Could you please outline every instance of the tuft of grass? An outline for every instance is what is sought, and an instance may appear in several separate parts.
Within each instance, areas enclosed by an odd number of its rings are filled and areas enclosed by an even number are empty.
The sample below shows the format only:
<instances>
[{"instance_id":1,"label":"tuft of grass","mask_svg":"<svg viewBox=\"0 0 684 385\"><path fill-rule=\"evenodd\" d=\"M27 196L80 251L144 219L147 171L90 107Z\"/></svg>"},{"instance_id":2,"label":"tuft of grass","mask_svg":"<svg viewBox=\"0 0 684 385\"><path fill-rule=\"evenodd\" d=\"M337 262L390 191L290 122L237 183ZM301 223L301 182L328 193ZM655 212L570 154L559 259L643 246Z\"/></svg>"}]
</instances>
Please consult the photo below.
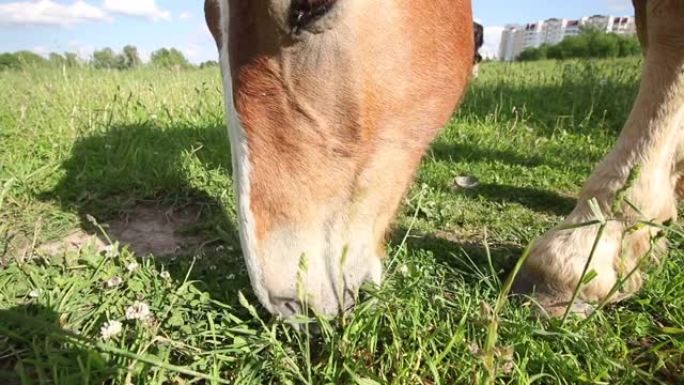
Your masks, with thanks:
<instances>
[{"instance_id":1,"label":"tuft of grass","mask_svg":"<svg viewBox=\"0 0 684 385\"><path fill-rule=\"evenodd\" d=\"M639 294L620 305L601 304L601 309L584 321L568 317L564 323L537 320L521 301L507 299L508 275L531 240L559 222L574 207L574 196L597 161L610 149L638 91L639 60L625 60L484 64L463 105L425 157L414 186L407 196L389 243L386 280L380 288L367 288L354 313L332 321L311 317L298 320L300 328L270 318L256 304L241 257L235 229L235 200L232 194L229 148L224 122L220 76L216 69L169 71L28 70L23 72L0 72L0 82L13 92L0 94L0 370L0 384L166 384L170 383L295 384L377 384L542 383L565 384L592 383L676 383L684 381L684 307L683 232L669 226L670 255L651 273ZM106 252L90 246L48 257L39 246L64 237L76 229L100 233L91 216L103 223L142 203L168 207L199 206L202 214L186 231L210 239L206 245L173 258L136 254L112 238ZM475 189L453 190L453 178L473 174L481 183ZM142 320L126 319L127 309L136 302L148 305L151 315ZM109 340L101 339L100 330L109 321L122 322L122 332ZM115 277L122 283L110 288Z\"/></svg>"}]
</instances>

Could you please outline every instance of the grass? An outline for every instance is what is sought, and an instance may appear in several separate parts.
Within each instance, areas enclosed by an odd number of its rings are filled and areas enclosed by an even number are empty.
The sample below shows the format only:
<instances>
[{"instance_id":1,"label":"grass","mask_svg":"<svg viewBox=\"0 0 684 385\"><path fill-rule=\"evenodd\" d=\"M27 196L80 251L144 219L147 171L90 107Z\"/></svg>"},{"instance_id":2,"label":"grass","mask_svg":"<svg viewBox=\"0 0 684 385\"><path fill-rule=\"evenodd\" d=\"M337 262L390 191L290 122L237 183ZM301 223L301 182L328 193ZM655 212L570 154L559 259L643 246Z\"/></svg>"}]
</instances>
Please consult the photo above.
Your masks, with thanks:
<instances>
[{"instance_id":1,"label":"grass","mask_svg":"<svg viewBox=\"0 0 684 385\"><path fill-rule=\"evenodd\" d=\"M251 293L236 235L228 141L224 124L219 74L216 70L107 72L91 70L0 72L0 150L0 384L360 384L548 383L553 384L602 383L684 383L684 281L682 236L671 233L671 250L663 264L651 271L641 293L619 305L606 307L586 322L569 317L565 323L537 320L529 306L515 299L507 305L499 298L504 279L531 240L555 224L573 208L575 195L597 161L611 148L637 92L640 62L633 59L615 61L514 64L485 64L461 108L426 155L413 188L408 193L390 239L387 278L382 288L368 288L354 314L331 322L319 320L316 333L301 333L263 313ZM49 256L41 253L40 245L63 238L78 228L102 235L108 231L102 224L142 204L165 208L198 207L198 220L183 231L206 238L203 245L174 258L135 254L114 239L107 254L90 247ZM153 316L144 322L125 320L125 310L137 300L148 304ZM475 175L481 186L471 190L453 190L453 178L460 175ZM108 341L99 337L103 323L120 320L124 331ZM102 283L119 276L123 284L109 289ZM129 272L132 261L140 266Z\"/></svg>"}]
</instances>

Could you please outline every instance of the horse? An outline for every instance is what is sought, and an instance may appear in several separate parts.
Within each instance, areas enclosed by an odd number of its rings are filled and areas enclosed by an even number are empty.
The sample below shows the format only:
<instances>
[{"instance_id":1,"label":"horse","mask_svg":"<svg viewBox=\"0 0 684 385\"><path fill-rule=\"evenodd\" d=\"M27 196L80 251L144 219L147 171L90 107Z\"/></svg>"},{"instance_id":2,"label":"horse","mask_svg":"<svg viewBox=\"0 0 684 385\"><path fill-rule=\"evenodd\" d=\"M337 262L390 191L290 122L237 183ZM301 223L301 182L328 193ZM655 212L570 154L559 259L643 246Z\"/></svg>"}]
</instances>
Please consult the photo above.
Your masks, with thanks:
<instances>
[{"instance_id":1,"label":"horse","mask_svg":"<svg viewBox=\"0 0 684 385\"><path fill-rule=\"evenodd\" d=\"M353 307L362 283L381 283L386 232L427 148L457 108L472 78L476 39L470 0L435 0L428 2L401 0L205 0L205 17L219 51L229 131L241 245L253 290L264 308L275 315L290 317L311 309L321 315L336 315ZM584 185L576 206L560 226L550 230L534 243L515 284L516 291L529 294L553 317L572 303L573 312L584 313L596 302L619 301L640 288L641 274L624 274L638 267L658 232L657 226L633 226L643 217L658 225L676 218L678 194L682 190L684 105L684 4L678 0L634 0L639 39L646 54L640 91L615 147L598 165ZM574 295L585 272L594 271L597 275ZM597 211L614 214L614 221L595 221ZM618 196L628 203L613 210ZM611 289L624 280L622 290Z\"/></svg>"}]
</instances>

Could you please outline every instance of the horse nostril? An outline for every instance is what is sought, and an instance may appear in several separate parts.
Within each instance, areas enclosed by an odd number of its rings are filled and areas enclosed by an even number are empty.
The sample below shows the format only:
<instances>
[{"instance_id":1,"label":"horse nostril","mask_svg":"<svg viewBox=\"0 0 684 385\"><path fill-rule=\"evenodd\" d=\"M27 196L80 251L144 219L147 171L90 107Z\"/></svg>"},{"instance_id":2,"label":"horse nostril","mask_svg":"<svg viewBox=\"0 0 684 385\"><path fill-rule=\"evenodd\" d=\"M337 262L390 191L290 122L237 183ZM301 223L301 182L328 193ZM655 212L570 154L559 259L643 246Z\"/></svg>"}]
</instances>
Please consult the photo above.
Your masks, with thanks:
<instances>
[{"instance_id":1,"label":"horse nostril","mask_svg":"<svg viewBox=\"0 0 684 385\"><path fill-rule=\"evenodd\" d=\"M271 303L276 313L284 317L288 317L296 315L302 313L302 308L299 301L293 298L277 297L271 299Z\"/></svg>"}]
</instances>

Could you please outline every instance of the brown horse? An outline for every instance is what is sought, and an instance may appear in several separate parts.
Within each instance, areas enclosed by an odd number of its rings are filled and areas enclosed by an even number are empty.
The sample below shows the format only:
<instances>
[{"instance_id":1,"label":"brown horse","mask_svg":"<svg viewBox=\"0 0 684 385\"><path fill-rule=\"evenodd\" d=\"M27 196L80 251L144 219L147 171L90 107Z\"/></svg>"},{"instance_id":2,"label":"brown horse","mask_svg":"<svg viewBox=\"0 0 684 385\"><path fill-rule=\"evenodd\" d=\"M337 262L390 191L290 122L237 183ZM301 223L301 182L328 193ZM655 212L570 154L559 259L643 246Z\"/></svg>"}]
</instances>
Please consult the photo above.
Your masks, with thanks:
<instances>
[{"instance_id":1,"label":"brown horse","mask_svg":"<svg viewBox=\"0 0 684 385\"><path fill-rule=\"evenodd\" d=\"M206 20L219 48L225 91L242 246L254 291L263 305L272 313L288 316L310 307L323 314L334 314L351 306L363 281L381 281L384 236L425 150L459 103L471 76L474 46L471 4L466 0L434 0L427 2L399 0L205 0ZM616 146L589 179L576 208L565 222L573 224L594 218L587 201L594 197L606 211L635 165L642 170L628 196L648 218L660 223L675 216L675 186L679 178L680 140L684 119L684 22L684 2L677 0L636 0L640 39L648 50L642 87L633 111ZM535 292L544 307L554 310L566 303L583 272L598 226L570 230L554 229L536 244L517 287ZM638 214L626 207L606 230L591 268L600 275L581 291L580 301L595 301L606 296L622 270L632 267L655 230L646 227L621 237ZM636 278L628 291L639 286Z\"/></svg>"}]
</instances>

